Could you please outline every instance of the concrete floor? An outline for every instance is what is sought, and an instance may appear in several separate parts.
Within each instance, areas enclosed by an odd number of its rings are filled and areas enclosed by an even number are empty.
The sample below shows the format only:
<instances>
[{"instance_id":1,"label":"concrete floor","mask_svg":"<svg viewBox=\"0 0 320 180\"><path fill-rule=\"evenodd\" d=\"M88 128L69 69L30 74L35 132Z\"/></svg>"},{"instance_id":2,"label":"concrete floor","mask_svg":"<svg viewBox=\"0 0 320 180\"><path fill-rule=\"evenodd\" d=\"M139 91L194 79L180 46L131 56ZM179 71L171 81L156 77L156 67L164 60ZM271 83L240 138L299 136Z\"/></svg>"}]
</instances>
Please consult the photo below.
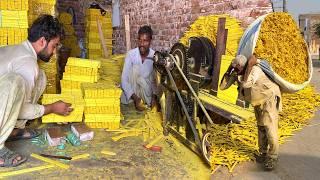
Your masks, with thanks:
<instances>
[{"instance_id":1,"label":"concrete floor","mask_svg":"<svg viewBox=\"0 0 320 180\"><path fill-rule=\"evenodd\" d=\"M265 172L261 166L253 162L248 162L241 164L234 170L233 174L229 174L226 169L223 168L217 171L211 178L214 179L221 179L244 180L279 180L277 179L286 180L316 180L320 179L320 115L320 111L318 110L308 126L305 127L300 131L290 138L290 140L284 144L280 146L280 150L278 167L272 172ZM318 93L320 90L320 60L314 60L313 62L314 66L313 77L311 82L315 87Z\"/></svg>"},{"instance_id":2,"label":"concrete floor","mask_svg":"<svg viewBox=\"0 0 320 180\"><path fill-rule=\"evenodd\" d=\"M110 138L116 134L101 129L95 131L95 136L93 141L85 142L79 147L74 147L68 144L65 150L59 150L56 148L45 145L39 146L32 144L30 140L23 140L14 142L6 143L7 147L24 155L28 156L32 153L40 153L56 155L62 155L73 156L86 153L90 153L90 158L81 160L66 162L62 162L71 165L69 169L52 168L16 176L9 177L9 179L43 179L47 178L54 179L131 179L209 179L210 175L210 168L196 155L187 148L175 140L170 135L167 139L163 139L155 145L163 147L162 152L153 152L144 148L143 145L148 143L144 142L142 137L127 137L115 142ZM0 173L22 169L39 166L48 164L31 157L30 156L28 161L20 166L13 168L1 168ZM115 157L101 154L102 149L116 153ZM135 118L144 117L144 114L135 113ZM127 111L135 111L133 106L131 107L126 107ZM68 125L58 125L68 129Z\"/></svg>"}]
</instances>

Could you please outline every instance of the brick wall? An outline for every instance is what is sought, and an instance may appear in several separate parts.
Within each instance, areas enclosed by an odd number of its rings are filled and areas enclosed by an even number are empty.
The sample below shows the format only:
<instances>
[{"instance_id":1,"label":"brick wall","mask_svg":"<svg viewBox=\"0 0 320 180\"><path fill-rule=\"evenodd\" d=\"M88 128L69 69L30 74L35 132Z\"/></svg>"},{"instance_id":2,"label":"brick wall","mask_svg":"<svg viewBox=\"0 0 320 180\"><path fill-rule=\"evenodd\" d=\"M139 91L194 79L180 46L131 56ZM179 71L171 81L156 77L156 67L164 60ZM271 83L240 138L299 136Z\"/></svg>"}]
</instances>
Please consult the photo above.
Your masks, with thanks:
<instances>
[{"instance_id":1,"label":"brick wall","mask_svg":"<svg viewBox=\"0 0 320 180\"><path fill-rule=\"evenodd\" d=\"M226 13L241 20L242 22L242 26L245 27L253 21L257 17L272 11L272 8L269 0L137 0L120 0L121 27L114 28L113 36L115 40L114 43L114 53L125 53L126 49L125 44L124 15L128 14L130 17L131 44L132 48L136 47L137 32L140 26L148 24L150 25L154 31L152 46L155 50L167 50L181 37L183 33L194 20L199 16L205 15Z\"/></svg>"}]
</instances>

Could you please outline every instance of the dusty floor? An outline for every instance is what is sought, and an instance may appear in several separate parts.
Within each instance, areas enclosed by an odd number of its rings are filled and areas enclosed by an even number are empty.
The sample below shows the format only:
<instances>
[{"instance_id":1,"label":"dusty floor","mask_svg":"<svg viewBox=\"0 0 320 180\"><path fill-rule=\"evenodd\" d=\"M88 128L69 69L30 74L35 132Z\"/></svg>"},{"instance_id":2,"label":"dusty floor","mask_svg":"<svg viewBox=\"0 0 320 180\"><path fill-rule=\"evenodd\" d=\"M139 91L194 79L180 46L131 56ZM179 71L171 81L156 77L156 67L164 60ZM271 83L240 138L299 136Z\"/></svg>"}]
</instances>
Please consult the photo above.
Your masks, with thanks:
<instances>
[{"instance_id":1,"label":"dusty floor","mask_svg":"<svg viewBox=\"0 0 320 180\"><path fill-rule=\"evenodd\" d=\"M73 147L69 145L63 150L46 146L39 146L32 144L30 140L12 142L7 144L8 147L23 154L28 156L32 153L42 153L73 156L86 153L90 154L90 158L71 162L61 161L72 166L68 169L52 168L16 176L10 176L9 179L71 179L75 178L80 179L210 179L210 168L206 166L200 158L170 136L166 139L162 139L157 145L163 146L162 152L153 152L145 149L141 146L145 143L142 137L128 137L115 142L111 138L115 133L97 130L93 141L84 143L79 147ZM280 147L280 158L278 166L276 170L271 172L265 172L258 163L250 162L243 163L236 167L233 173L229 173L227 169L223 167L218 169L211 177L211 179L246 179L250 180L263 179L269 180L274 179L292 180L297 179L319 179L320 173L320 145L319 141L320 135L320 111L318 111L310 124L290 139L291 140ZM16 168L1 168L0 173L44 165L48 164L30 157L28 162ZM314 61L314 71L312 83L320 93L320 61ZM115 152L116 156L102 155L100 150L105 150ZM145 116L143 114L135 113L136 118ZM125 107L126 111L133 111L133 107ZM63 127L68 129L68 126Z\"/></svg>"},{"instance_id":2,"label":"dusty floor","mask_svg":"<svg viewBox=\"0 0 320 180\"><path fill-rule=\"evenodd\" d=\"M146 144L141 136L137 137L127 137L115 142L110 138L116 134L101 129L95 131L95 137L93 141L87 142L78 147L74 147L69 144L64 151L53 147L33 145L30 140L24 140L8 143L7 144L8 147L27 156L33 153L42 153L56 155L63 155L72 156L89 153L91 158L80 160L67 162L67 161L62 162L71 165L69 169L52 168L16 176L9 177L9 179L42 179L46 178L55 179L71 179L75 178L80 179L209 179L210 175L210 168L204 164L200 158L184 146L180 144L170 136L160 141L156 144L162 147L162 152L153 152L144 148L143 145ZM28 162L15 168L1 168L0 173L10 171L39 166L48 164L30 157ZM134 107L125 107L126 111L131 111L131 114L134 113L135 118L144 117L144 114L133 112ZM115 156L101 154L102 149L116 153ZM67 129L69 125L59 125Z\"/></svg>"},{"instance_id":3,"label":"dusty floor","mask_svg":"<svg viewBox=\"0 0 320 180\"><path fill-rule=\"evenodd\" d=\"M298 180L302 179L307 180L313 180L319 179L320 175L320 114L320 110L318 110L308 126L305 127L291 138L285 144L280 146L279 162L277 169L271 172L265 172L261 166L253 162L249 162L243 163L236 167L232 174L228 173L227 168L222 168L218 170L215 174L211 176L211 179L222 179L245 180L279 180L277 179L286 180ZM318 92L320 92L320 60L314 60L314 68L312 82Z\"/></svg>"}]
</instances>

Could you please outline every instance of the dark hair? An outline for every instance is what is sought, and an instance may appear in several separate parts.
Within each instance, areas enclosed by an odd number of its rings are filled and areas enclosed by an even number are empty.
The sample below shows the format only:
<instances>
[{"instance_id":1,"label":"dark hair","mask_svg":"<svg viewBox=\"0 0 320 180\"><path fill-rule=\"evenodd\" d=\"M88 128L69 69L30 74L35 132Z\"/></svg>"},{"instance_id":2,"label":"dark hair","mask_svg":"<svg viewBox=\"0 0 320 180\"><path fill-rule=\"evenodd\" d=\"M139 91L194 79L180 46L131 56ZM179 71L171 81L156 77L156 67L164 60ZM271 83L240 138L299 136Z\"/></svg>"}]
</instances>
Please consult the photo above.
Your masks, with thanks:
<instances>
[{"instance_id":1,"label":"dark hair","mask_svg":"<svg viewBox=\"0 0 320 180\"><path fill-rule=\"evenodd\" d=\"M140 28L138 32L138 35L144 34L148 34L151 40L152 38L153 32L150 26L146 25L141 27Z\"/></svg>"},{"instance_id":2,"label":"dark hair","mask_svg":"<svg viewBox=\"0 0 320 180\"><path fill-rule=\"evenodd\" d=\"M48 41L52 40L54 38L59 37L62 39L64 36L64 32L62 24L58 21L59 20L51 15L45 14L46 15L42 15L35 20L29 29L28 34L28 39L30 42L34 42L43 37Z\"/></svg>"}]
</instances>

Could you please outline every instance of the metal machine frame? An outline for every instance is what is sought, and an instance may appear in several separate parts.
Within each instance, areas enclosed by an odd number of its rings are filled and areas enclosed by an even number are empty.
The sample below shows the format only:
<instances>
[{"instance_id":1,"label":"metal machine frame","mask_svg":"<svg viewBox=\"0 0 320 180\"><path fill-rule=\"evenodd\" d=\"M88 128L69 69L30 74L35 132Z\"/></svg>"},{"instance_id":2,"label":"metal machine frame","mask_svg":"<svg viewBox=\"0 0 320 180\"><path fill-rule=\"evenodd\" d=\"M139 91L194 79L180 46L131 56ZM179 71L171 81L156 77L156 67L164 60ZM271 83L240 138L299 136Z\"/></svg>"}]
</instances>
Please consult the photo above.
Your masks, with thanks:
<instances>
[{"instance_id":1,"label":"metal machine frame","mask_svg":"<svg viewBox=\"0 0 320 180\"><path fill-rule=\"evenodd\" d=\"M209 163L209 151L210 145L208 141L207 126L201 127L206 124L213 124L213 122L207 111L210 111L234 122L239 122L239 117L237 117L231 113L207 103L203 102L199 99L198 94L205 76L199 75L199 66L193 57L192 52L199 50L189 47L188 51L182 47L183 45L179 43L173 46L170 53L156 52L154 58L154 65L155 67L161 75L161 84L164 89L167 107L164 111L165 117L163 121L164 133L166 136L170 133L196 153L200 155L202 154L205 160ZM215 52L211 54L209 61L212 62L209 67L213 69L210 79L210 94L216 96L219 85L219 78L221 62L221 57L225 54L226 48L226 43L228 31L225 27L226 18L219 18L218 26L216 47L210 46L209 45L206 52L213 50ZM203 39L199 39L203 42L209 40ZM192 69L188 66L193 63ZM200 112L202 112L202 117L199 117ZM202 37L194 37L198 39ZM190 42L189 46L193 46ZM202 64L207 63L201 61ZM173 107L178 108L173 110ZM185 127L184 131L181 130Z\"/></svg>"}]
</instances>

